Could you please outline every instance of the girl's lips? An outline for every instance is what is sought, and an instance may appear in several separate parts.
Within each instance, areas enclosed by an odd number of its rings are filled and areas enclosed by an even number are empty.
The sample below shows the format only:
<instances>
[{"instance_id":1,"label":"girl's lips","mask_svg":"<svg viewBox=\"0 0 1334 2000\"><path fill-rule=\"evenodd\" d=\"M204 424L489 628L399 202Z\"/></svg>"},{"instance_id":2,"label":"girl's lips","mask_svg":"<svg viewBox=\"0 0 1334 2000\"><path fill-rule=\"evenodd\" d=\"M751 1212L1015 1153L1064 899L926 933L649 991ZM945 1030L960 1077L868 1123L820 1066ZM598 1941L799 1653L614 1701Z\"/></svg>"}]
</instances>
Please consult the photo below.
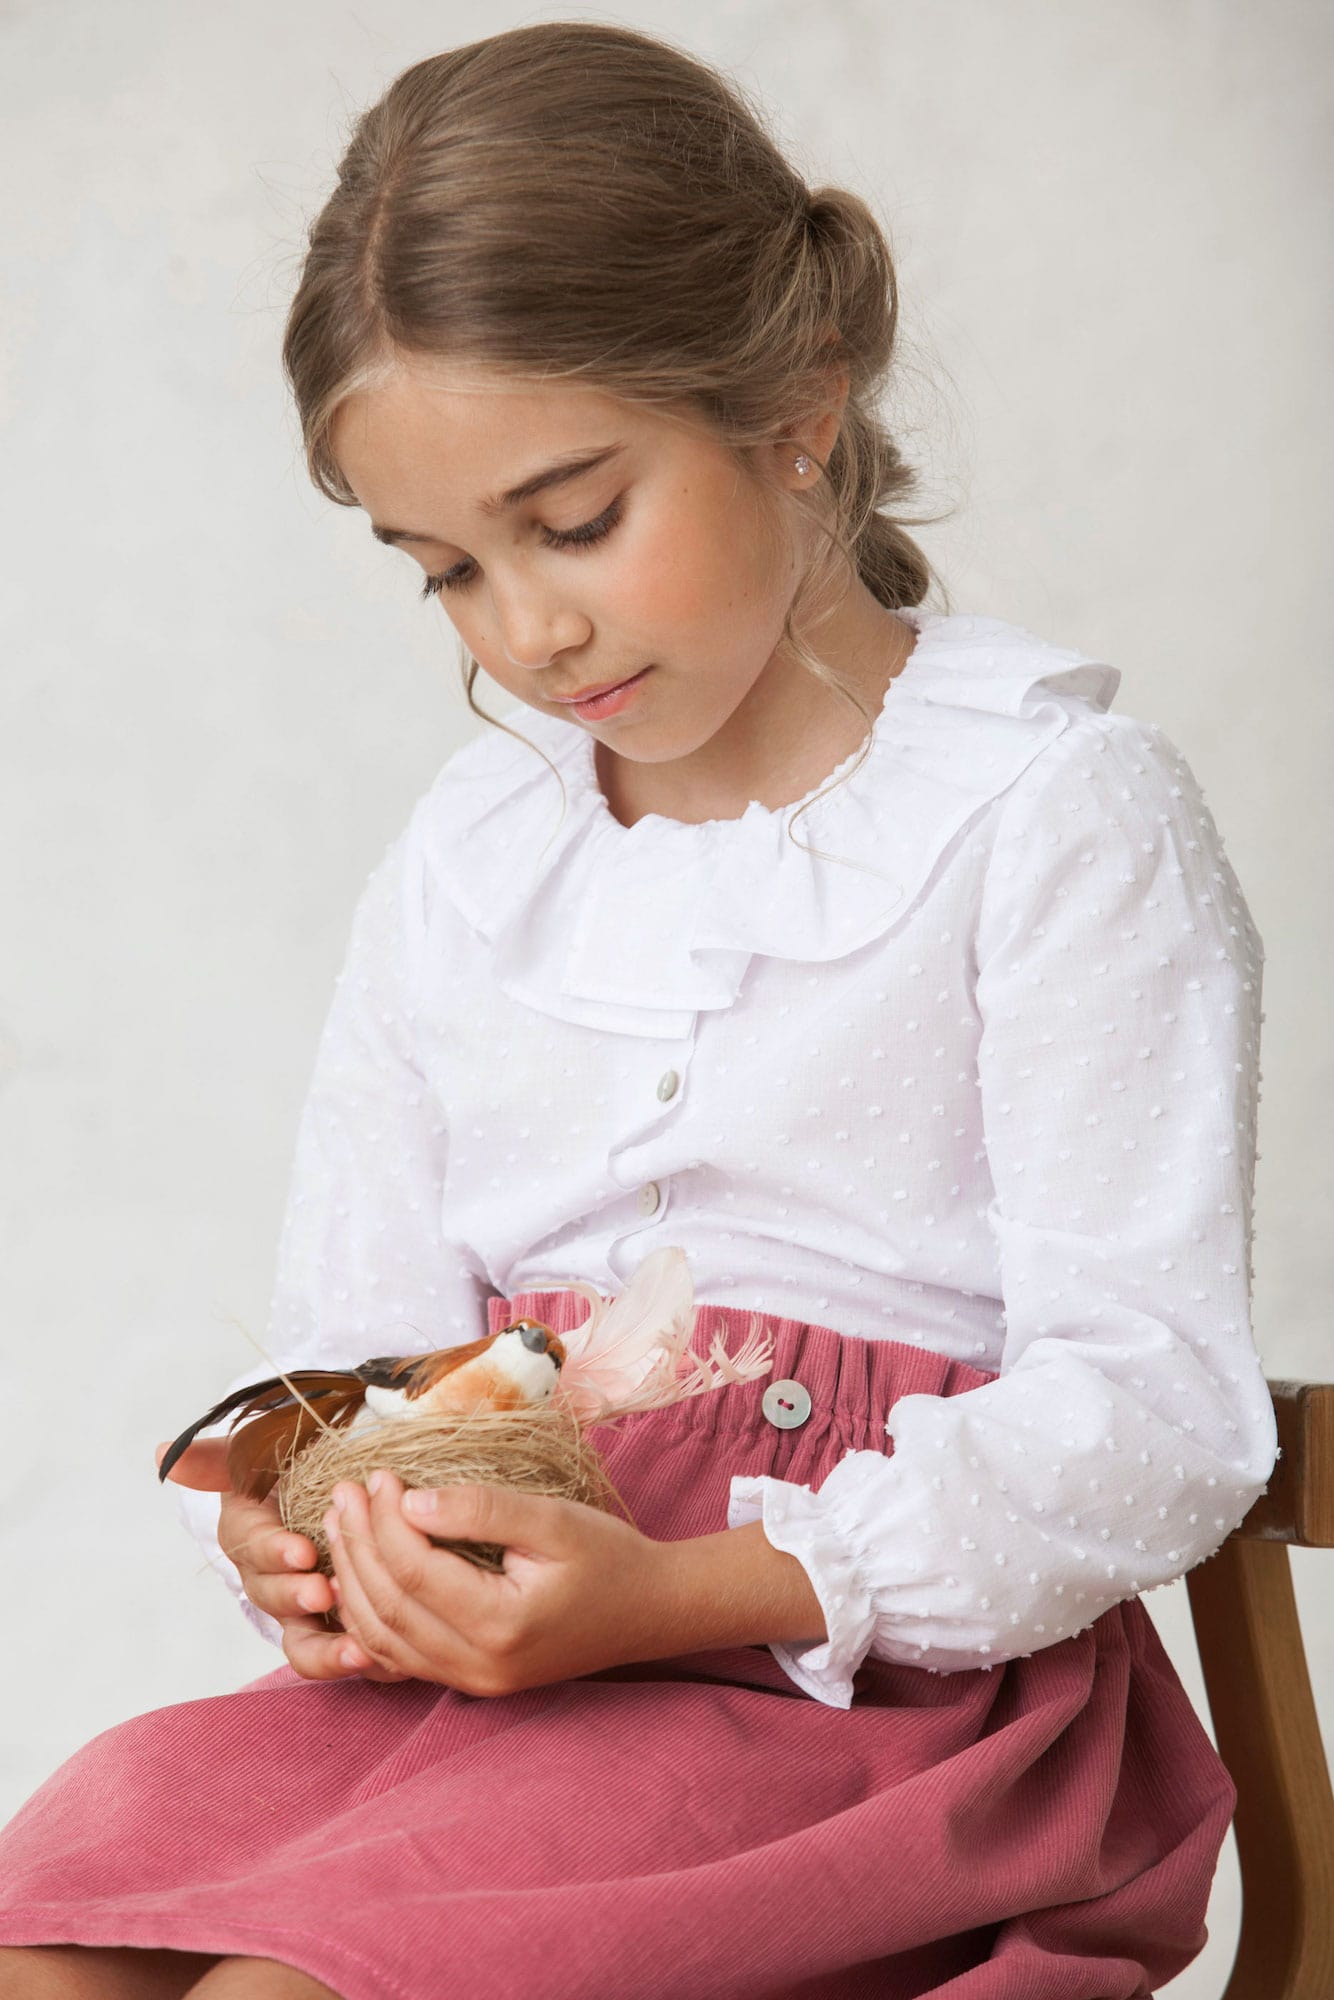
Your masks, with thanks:
<instances>
[{"instance_id":1,"label":"girl's lips","mask_svg":"<svg viewBox=\"0 0 1334 2000\"><path fill-rule=\"evenodd\" d=\"M591 702L599 694L610 694L613 688L623 688L627 680L634 680L634 674L624 674L620 680L602 680L587 688L578 688L574 694L552 694L553 702ZM640 668L641 675L645 668Z\"/></svg>"},{"instance_id":2,"label":"girl's lips","mask_svg":"<svg viewBox=\"0 0 1334 2000\"><path fill-rule=\"evenodd\" d=\"M646 675L653 670L651 666L600 694L588 696L581 700L565 702L582 719L601 719L615 713L634 700L638 689Z\"/></svg>"},{"instance_id":3,"label":"girl's lips","mask_svg":"<svg viewBox=\"0 0 1334 2000\"><path fill-rule=\"evenodd\" d=\"M630 674L622 674L621 680L602 680L590 688L578 688L574 694L552 694L553 702L591 702L595 694L610 694L613 688L624 688L624 684L631 678Z\"/></svg>"}]
</instances>

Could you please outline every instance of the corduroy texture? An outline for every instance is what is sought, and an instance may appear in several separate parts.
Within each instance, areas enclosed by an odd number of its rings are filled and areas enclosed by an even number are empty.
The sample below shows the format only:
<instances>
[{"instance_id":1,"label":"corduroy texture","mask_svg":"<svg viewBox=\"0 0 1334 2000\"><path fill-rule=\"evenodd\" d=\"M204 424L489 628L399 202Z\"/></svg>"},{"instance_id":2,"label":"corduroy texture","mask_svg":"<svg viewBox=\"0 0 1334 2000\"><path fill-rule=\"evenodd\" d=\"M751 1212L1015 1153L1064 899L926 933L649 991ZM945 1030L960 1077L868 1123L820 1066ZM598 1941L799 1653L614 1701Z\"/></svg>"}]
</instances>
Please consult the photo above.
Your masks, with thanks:
<instances>
[{"instance_id":1,"label":"corduroy texture","mask_svg":"<svg viewBox=\"0 0 1334 2000\"><path fill-rule=\"evenodd\" d=\"M867 1659L847 1711L798 1691L763 1645L628 1666L500 1698L474 1698L430 1683L304 1682L285 1665L236 1692L153 1711L98 1735L45 1782L0 1835L0 1943L126 1944L277 1958L311 1973L351 2000L609 2000L1121 2000L1153 1993L1202 1949L1209 1889L1237 1794L1137 1597L1056 1646L983 1670L941 1674ZM776 1343L773 1376L804 1382L814 1407L803 1427L779 1432L761 1414L762 1380L630 1417L593 1434L640 1527L657 1538L680 1538L725 1528L730 1476L748 1472L818 1484L847 1449L892 1449L883 1416L901 1393L959 1394L992 1377L931 1352L766 1315ZM575 1294L543 1290L490 1301L491 1328L522 1312L568 1332L587 1310ZM745 1311L701 1305L692 1344L745 1332Z\"/></svg>"}]
</instances>

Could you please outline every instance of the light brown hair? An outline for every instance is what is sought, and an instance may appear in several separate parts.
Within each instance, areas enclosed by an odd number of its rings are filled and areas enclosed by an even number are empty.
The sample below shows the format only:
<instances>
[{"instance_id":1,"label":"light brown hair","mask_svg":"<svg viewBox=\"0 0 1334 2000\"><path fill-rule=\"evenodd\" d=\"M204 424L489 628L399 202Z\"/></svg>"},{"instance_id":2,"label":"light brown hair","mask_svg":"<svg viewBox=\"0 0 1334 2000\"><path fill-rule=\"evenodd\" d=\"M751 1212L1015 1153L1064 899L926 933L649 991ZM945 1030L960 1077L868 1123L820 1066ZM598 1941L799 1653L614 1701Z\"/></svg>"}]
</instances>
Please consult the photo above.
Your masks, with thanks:
<instances>
[{"instance_id":1,"label":"light brown hair","mask_svg":"<svg viewBox=\"0 0 1334 2000\"><path fill-rule=\"evenodd\" d=\"M684 50L627 27L560 20L512 29L412 64L357 121L329 197L313 222L281 350L313 483L339 505L358 505L330 449L331 423L347 395L372 384L400 355L442 356L530 381L580 381L703 432L735 453L742 471L757 480L751 448L801 434L801 411L816 408L834 362L848 370L849 390L839 435L815 485L798 494L760 483L764 514L780 546L791 505L807 507L821 532L784 624L783 640L794 658L873 721L857 691L843 685L792 626L823 616L838 578L855 574L886 608L919 606L936 576L904 525L943 518L897 513L918 482L877 410L895 352L900 302L887 236L864 200L839 186L807 189L738 87ZM474 714L505 729L472 698L479 662L467 657L464 690Z\"/></svg>"}]
</instances>

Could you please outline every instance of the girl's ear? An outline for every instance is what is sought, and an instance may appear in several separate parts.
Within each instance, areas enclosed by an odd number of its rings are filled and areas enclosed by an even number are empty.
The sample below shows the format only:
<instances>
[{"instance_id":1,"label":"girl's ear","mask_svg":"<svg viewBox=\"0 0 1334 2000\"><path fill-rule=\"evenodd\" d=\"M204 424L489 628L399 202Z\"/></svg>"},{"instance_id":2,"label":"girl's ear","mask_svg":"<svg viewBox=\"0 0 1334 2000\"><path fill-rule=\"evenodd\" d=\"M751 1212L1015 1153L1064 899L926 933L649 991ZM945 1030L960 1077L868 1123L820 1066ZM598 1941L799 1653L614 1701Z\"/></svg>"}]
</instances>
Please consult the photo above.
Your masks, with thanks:
<instances>
[{"instance_id":1,"label":"girl's ear","mask_svg":"<svg viewBox=\"0 0 1334 2000\"><path fill-rule=\"evenodd\" d=\"M786 435L775 448L779 460L778 469L780 478L793 479L793 460L799 452L806 452L821 465L826 465L839 435L849 392L850 380L847 368L842 363L834 363L827 369L823 387L814 401L806 406L804 412L794 415ZM838 337L832 328L827 338L832 342Z\"/></svg>"},{"instance_id":2,"label":"girl's ear","mask_svg":"<svg viewBox=\"0 0 1334 2000\"><path fill-rule=\"evenodd\" d=\"M813 416L809 429L811 438L810 448L821 463L827 463L840 431L849 391L849 375L845 366L838 364L830 369L825 397Z\"/></svg>"}]
</instances>

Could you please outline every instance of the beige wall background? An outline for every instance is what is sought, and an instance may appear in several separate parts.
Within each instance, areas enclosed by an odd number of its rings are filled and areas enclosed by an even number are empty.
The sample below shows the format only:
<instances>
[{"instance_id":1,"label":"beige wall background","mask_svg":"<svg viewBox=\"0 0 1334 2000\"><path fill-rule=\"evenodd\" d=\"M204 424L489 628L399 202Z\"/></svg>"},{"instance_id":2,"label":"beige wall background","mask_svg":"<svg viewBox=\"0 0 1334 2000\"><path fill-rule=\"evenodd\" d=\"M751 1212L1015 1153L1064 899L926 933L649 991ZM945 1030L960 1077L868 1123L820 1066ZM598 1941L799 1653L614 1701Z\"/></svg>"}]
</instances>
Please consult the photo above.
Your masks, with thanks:
<instances>
[{"instance_id":1,"label":"beige wall background","mask_svg":"<svg viewBox=\"0 0 1334 2000\"><path fill-rule=\"evenodd\" d=\"M418 602L407 565L306 485L277 360L305 219L324 197L350 121L406 63L451 44L568 10L442 0L233 0L223 9L171 0L0 4L0 375L3 673L0 683L0 1152L6 1444L0 1462L0 1585L5 1606L0 1811L7 1814L80 1742L130 1713L235 1687L279 1663L196 1558L155 1478L152 1451L252 1361L242 1327L262 1334L295 1123L357 890L448 753L477 728L458 692L457 645L441 610ZM1111 0L1071 7L1052 0L677 0L581 13L672 35L758 91L807 177L850 183L880 207L900 262L907 352L895 408L924 476L923 506L956 510L923 537L959 608L998 614L1121 665L1120 707L1166 728L1199 775L1268 950L1254 1325L1269 1375L1331 1376L1328 963L1330 920L1330 414L1333 11L1321 0ZM1328 1741L1334 1710L1334 1557L1298 1551L1293 1566ZM1235 1856L1228 1836L1204 1955L1169 1991L1202 2000L1220 1991L1238 1923ZM1180 1583L1147 1599L1189 1689L1206 1712Z\"/></svg>"}]
</instances>

